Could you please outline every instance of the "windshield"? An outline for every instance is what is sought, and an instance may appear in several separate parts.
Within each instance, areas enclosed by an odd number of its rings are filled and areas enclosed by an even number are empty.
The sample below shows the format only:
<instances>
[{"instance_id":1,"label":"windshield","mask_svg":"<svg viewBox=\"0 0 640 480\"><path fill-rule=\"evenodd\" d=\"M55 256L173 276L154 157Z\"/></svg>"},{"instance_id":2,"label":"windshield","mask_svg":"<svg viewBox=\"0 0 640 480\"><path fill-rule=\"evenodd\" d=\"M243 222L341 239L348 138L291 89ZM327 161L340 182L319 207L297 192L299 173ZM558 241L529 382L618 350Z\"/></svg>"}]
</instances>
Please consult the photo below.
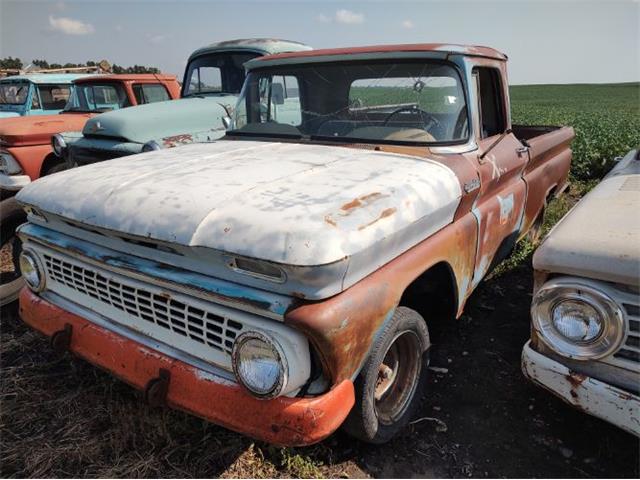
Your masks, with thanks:
<instances>
[{"instance_id":1,"label":"windshield","mask_svg":"<svg viewBox=\"0 0 640 480\"><path fill-rule=\"evenodd\" d=\"M245 76L244 63L260 55L256 53L219 53L197 57L188 65L183 86L183 96L220 93L237 94L241 91Z\"/></svg>"},{"instance_id":2,"label":"windshield","mask_svg":"<svg viewBox=\"0 0 640 480\"><path fill-rule=\"evenodd\" d=\"M82 83L76 84L70 97L63 111L100 112L124 108L131 105L130 104L127 94L123 86L119 83Z\"/></svg>"},{"instance_id":3,"label":"windshield","mask_svg":"<svg viewBox=\"0 0 640 480\"><path fill-rule=\"evenodd\" d=\"M250 72L236 108L233 129L228 133L284 137L308 137L338 141L361 141L415 143L458 143L466 140L468 136L467 110L462 85L457 71L448 64L412 61L408 62L372 62L316 64L277 67Z\"/></svg>"},{"instance_id":4,"label":"windshield","mask_svg":"<svg viewBox=\"0 0 640 480\"><path fill-rule=\"evenodd\" d=\"M21 105L25 103L28 95L30 84L25 82L19 83L0 83L0 104Z\"/></svg>"}]
</instances>

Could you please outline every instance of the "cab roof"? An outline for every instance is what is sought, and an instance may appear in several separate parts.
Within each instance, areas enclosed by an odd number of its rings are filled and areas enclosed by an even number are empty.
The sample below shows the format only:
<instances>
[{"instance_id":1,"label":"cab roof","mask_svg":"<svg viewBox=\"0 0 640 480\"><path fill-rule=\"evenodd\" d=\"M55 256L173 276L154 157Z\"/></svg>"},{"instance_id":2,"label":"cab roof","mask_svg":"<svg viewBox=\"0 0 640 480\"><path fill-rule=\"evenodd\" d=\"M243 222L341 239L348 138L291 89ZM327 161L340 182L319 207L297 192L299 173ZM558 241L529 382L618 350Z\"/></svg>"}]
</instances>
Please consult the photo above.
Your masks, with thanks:
<instances>
[{"instance_id":1,"label":"cab roof","mask_svg":"<svg viewBox=\"0 0 640 480\"><path fill-rule=\"evenodd\" d=\"M244 65L249 69L267 66L273 66L281 64L326 62L327 61L345 61L363 58L370 59L389 58L396 54L400 55L404 58L408 58L414 55L418 57L423 56L436 56L445 58L450 55L462 55L488 58L506 61L508 57L504 54L492 48L483 46L433 43L416 44L379 45L369 46L326 49L275 54L251 60Z\"/></svg>"},{"instance_id":2,"label":"cab roof","mask_svg":"<svg viewBox=\"0 0 640 480\"><path fill-rule=\"evenodd\" d=\"M272 38L253 38L249 39L239 39L217 42L198 49L191 54L189 61L196 57L201 55L226 51L250 51L266 55L275 54L283 52L294 52L311 50L311 47L299 42Z\"/></svg>"},{"instance_id":3,"label":"cab roof","mask_svg":"<svg viewBox=\"0 0 640 480\"><path fill-rule=\"evenodd\" d=\"M97 81L151 81L155 80L162 81L172 81L176 80L176 76L167 74L101 74L99 75L95 75L88 77L80 78L74 81L74 83L87 83Z\"/></svg>"},{"instance_id":4,"label":"cab roof","mask_svg":"<svg viewBox=\"0 0 640 480\"><path fill-rule=\"evenodd\" d=\"M78 79L97 76L96 74L71 74L39 73L33 73L31 74L26 74L10 76L0 79L0 83L27 82L38 84L69 84Z\"/></svg>"}]
</instances>

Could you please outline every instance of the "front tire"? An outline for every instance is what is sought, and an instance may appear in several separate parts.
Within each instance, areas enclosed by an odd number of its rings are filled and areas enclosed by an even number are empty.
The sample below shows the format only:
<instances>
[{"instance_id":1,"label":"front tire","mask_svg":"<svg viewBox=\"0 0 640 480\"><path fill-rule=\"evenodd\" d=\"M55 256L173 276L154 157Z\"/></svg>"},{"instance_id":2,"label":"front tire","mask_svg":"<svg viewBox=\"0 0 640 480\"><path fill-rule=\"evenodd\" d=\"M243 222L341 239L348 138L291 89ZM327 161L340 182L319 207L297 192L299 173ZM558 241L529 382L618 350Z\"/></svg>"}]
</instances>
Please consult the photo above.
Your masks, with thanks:
<instances>
[{"instance_id":1,"label":"front tire","mask_svg":"<svg viewBox=\"0 0 640 480\"><path fill-rule=\"evenodd\" d=\"M356 403L342 427L348 434L368 443L381 444L387 442L403 429L413 416L423 396L427 378L430 342L428 330L424 319L415 311L405 307L398 307L380 335L355 382Z\"/></svg>"}]
</instances>

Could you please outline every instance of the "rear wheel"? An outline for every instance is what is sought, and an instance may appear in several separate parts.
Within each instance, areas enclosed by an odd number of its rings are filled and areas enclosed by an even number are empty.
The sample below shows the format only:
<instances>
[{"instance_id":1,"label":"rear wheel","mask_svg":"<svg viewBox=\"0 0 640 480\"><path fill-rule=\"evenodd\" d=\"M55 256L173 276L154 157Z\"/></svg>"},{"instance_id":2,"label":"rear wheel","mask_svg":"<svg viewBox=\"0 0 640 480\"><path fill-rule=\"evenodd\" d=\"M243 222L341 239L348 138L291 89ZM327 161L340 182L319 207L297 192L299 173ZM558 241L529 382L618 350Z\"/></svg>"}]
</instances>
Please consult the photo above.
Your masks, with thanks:
<instances>
[{"instance_id":1,"label":"rear wheel","mask_svg":"<svg viewBox=\"0 0 640 480\"><path fill-rule=\"evenodd\" d=\"M26 214L16 201L14 197L0 201L0 305L6 305L16 300L20 290L24 284L20 270L19 261L19 257L21 250L21 243L16 234L17 227L26 221Z\"/></svg>"},{"instance_id":2,"label":"rear wheel","mask_svg":"<svg viewBox=\"0 0 640 480\"><path fill-rule=\"evenodd\" d=\"M429 359L428 354L430 343L428 331L425 321L417 312L405 307L398 307L379 337L355 382L356 402L343 427L346 432L363 441L380 444L388 441L404 428L413 415L422 397L426 383Z\"/></svg>"}]
</instances>

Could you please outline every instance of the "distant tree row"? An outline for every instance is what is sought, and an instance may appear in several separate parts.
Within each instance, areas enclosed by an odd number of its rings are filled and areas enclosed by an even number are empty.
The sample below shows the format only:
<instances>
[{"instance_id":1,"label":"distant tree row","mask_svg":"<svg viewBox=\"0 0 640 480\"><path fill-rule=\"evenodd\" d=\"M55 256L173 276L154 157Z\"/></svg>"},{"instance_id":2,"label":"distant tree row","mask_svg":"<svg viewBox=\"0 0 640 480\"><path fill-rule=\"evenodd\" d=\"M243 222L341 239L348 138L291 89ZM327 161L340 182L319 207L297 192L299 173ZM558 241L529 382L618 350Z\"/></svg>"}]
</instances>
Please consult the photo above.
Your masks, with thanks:
<instances>
[{"instance_id":1,"label":"distant tree row","mask_svg":"<svg viewBox=\"0 0 640 480\"><path fill-rule=\"evenodd\" d=\"M101 62L92 61L88 61L84 64L66 63L67 64L49 63L45 60L39 59L35 59L30 63L42 69L52 69L69 68L91 66L96 66ZM112 64L111 67L112 72L117 74L128 73L160 73L159 69L155 67L150 67L138 65L123 67L116 64ZM0 59L0 69L21 69L25 66L20 58L7 57Z\"/></svg>"}]
</instances>

